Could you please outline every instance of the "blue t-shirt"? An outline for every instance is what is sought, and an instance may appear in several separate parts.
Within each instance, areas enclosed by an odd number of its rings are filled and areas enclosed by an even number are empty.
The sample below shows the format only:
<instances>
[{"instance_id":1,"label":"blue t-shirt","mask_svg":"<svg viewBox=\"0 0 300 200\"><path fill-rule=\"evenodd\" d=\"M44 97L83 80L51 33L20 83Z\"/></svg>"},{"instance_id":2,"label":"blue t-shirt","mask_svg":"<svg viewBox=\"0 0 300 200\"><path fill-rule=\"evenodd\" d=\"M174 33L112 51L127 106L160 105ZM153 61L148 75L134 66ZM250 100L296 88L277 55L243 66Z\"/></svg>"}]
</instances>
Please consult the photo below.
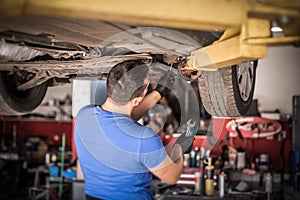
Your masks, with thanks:
<instances>
[{"instance_id":1,"label":"blue t-shirt","mask_svg":"<svg viewBox=\"0 0 300 200\"><path fill-rule=\"evenodd\" d=\"M85 181L85 193L91 196L104 199L129 200L142 199L153 199L153 195L151 191L151 185L152 175L149 171L149 168L154 168L166 158L167 154L159 136L149 128L145 127L134 121L127 115L105 111L101 107L93 105L89 105L80 110L76 118L74 137L79 160Z\"/></svg>"}]
</instances>

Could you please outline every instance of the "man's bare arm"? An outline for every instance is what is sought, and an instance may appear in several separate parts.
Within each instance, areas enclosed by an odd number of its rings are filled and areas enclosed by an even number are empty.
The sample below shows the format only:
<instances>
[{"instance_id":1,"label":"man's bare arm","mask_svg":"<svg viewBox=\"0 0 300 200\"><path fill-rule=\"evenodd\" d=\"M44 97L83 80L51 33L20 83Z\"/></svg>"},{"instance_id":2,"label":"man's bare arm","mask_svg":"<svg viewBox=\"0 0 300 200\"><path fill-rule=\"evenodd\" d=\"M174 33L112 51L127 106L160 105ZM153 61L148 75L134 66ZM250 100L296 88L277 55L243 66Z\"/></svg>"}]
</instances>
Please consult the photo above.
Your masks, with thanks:
<instances>
[{"instance_id":1,"label":"man's bare arm","mask_svg":"<svg viewBox=\"0 0 300 200\"><path fill-rule=\"evenodd\" d=\"M182 150L180 146L181 145L176 144L172 150L171 155L166 157L159 165L154 168L150 169L151 172L161 180L167 183L171 184L175 184L179 179L183 169L183 161Z\"/></svg>"},{"instance_id":2,"label":"man's bare arm","mask_svg":"<svg viewBox=\"0 0 300 200\"><path fill-rule=\"evenodd\" d=\"M147 113L147 111L157 103L161 98L160 94L156 91L155 90L145 96L138 106L135 107L132 112L131 117L133 120L137 121L142 118L143 115Z\"/></svg>"}]
</instances>

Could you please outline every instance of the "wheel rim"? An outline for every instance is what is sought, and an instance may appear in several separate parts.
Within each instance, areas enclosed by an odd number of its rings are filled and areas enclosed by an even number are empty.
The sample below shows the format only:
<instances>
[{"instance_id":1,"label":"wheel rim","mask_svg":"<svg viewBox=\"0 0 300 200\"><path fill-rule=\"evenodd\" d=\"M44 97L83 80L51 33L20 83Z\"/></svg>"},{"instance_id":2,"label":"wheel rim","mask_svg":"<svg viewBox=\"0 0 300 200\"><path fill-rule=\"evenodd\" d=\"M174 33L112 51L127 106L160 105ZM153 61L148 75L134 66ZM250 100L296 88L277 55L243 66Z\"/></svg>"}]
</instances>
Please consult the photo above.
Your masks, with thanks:
<instances>
[{"instance_id":1,"label":"wheel rim","mask_svg":"<svg viewBox=\"0 0 300 200\"><path fill-rule=\"evenodd\" d=\"M17 87L18 85L23 83L25 81L23 76L17 75L9 75L9 73L3 72L2 74L5 84L8 89L8 92L12 95L10 96L16 100L23 100L33 95L33 96L38 94L34 94L32 93L36 90L31 89L25 90L18 90ZM23 71L24 75L25 76L29 77L30 75L26 73L28 72Z\"/></svg>"},{"instance_id":2,"label":"wheel rim","mask_svg":"<svg viewBox=\"0 0 300 200\"><path fill-rule=\"evenodd\" d=\"M48 87L48 82L45 82L32 88L25 90L18 90L17 85L25 81L22 77L15 74L10 75L8 72L1 72L0 74L1 94L0 99L1 103L0 110L0 114L7 115L18 115L30 112L39 106L45 95Z\"/></svg>"},{"instance_id":3,"label":"wheel rim","mask_svg":"<svg viewBox=\"0 0 300 200\"><path fill-rule=\"evenodd\" d=\"M243 101L247 101L249 98L251 94L252 88L253 82L254 84L254 62L252 61L243 63L237 65L237 71L236 69L237 74L238 84L239 89L241 98Z\"/></svg>"}]
</instances>

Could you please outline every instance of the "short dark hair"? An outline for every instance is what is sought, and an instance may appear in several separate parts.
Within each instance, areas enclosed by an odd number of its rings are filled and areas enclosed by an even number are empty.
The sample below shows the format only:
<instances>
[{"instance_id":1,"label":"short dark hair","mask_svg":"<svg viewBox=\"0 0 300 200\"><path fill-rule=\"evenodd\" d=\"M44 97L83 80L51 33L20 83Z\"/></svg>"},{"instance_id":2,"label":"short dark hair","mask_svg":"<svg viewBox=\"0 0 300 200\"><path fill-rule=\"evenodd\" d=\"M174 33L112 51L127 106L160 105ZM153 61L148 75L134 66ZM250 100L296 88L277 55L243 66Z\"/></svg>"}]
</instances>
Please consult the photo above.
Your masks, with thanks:
<instances>
[{"instance_id":1,"label":"short dark hair","mask_svg":"<svg viewBox=\"0 0 300 200\"><path fill-rule=\"evenodd\" d=\"M110 71L108 75L107 82L107 95L115 102L119 104L123 105L135 98L142 96L144 91L147 86L145 80L148 76L148 72L149 70L147 66L140 61L125 61L114 66Z\"/></svg>"}]
</instances>

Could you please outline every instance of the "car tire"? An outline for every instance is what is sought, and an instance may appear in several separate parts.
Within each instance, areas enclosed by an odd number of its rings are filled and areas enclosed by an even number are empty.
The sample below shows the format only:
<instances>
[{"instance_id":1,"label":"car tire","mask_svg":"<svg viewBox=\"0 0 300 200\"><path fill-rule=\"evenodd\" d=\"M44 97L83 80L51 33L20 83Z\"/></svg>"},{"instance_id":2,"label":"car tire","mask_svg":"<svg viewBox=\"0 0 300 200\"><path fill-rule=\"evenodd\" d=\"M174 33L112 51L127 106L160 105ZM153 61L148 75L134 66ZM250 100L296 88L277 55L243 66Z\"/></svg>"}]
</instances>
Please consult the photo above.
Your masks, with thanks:
<instances>
[{"instance_id":1,"label":"car tire","mask_svg":"<svg viewBox=\"0 0 300 200\"><path fill-rule=\"evenodd\" d=\"M212 72L208 71L204 71L198 79L199 89L200 94L203 105L207 112L213 116L222 117L238 117L243 115L247 112L251 105L254 92L256 73L257 61L251 61L229 67L225 67Z\"/></svg>"},{"instance_id":2,"label":"car tire","mask_svg":"<svg viewBox=\"0 0 300 200\"><path fill-rule=\"evenodd\" d=\"M20 115L28 113L32 111L39 106L43 99L47 91L48 86L48 82L45 82L37 86L30 89L24 90L18 90L16 87L16 79L13 75L9 75L8 72L0 72L0 115Z\"/></svg>"}]
</instances>

